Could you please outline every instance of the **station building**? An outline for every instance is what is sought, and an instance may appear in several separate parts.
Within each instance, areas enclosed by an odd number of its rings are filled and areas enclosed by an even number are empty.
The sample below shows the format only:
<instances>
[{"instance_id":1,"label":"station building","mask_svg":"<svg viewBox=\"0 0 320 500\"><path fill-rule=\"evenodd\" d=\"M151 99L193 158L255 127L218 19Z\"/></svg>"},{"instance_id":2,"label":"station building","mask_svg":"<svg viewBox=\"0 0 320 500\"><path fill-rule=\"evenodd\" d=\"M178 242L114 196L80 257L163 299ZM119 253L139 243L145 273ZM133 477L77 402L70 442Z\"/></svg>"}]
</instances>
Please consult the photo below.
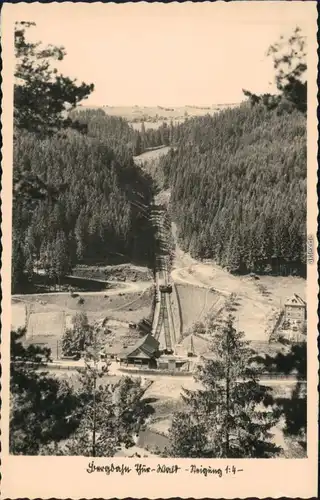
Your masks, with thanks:
<instances>
[{"instance_id":1,"label":"station building","mask_svg":"<svg viewBox=\"0 0 320 500\"><path fill-rule=\"evenodd\" d=\"M144 366L148 368L157 368L157 359L160 355L159 350L159 343L151 334L147 334L136 342L134 345L127 347L124 351L119 354L120 364L123 365Z\"/></svg>"}]
</instances>

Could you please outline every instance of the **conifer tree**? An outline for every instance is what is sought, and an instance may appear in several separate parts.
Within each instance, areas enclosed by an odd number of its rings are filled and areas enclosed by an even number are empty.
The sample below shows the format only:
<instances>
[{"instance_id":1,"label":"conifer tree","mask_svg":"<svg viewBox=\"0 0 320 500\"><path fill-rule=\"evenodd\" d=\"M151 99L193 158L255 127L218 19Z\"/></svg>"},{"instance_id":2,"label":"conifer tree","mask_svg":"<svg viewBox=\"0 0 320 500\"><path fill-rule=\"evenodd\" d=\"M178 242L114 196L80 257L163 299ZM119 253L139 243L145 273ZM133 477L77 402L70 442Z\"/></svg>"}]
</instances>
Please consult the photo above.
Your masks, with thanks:
<instances>
[{"instance_id":1,"label":"conifer tree","mask_svg":"<svg viewBox=\"0 0 320 500\"><path fill-rule=\"evenodd\" d=\"M32 345L25 347L22 342L26 332L21 330L11 332L11 346L10 391L11 395L10 406L10 454L37 455L43 445L47 445L53 441L67 439L77 426L77 421L73 416L78 403L71 385L65 380L60 380L46 372L46 364L50 357L50 349Z\"/></svg>"},{"instance_id":2,"label":"conifer tree","mask_svg":"<svg viewBox=\"0 0 320 500\"><path fill-rule=\"evenodd\" d=\"M269 389L259 383L259 373L253 362L253 353L242 332L237 332L233 325L234 318L230 315L226 320L216 325L216 331L212 333L212 351L213 359L206 361L199 368L195 378L203 387L197 391L184 390L182 397L185 407L185 411L175 414L170 432L170 446L169 453L173 456L211 458L269 458L278 454L281 449L270 441L271 435L270 429L276 424L278 417L276 410L271 406L267 409L265 405L272 404Z\"/></svg>"},{"instance_id":3,"label":"conifer tree","mask_svg":"<svg viewBox=\"0 0 320 500\"><path fill-rule=\"evenodd\" d=\"M26 259L25 268L26 277L27 276L29 281L32 282L34 270L34 262L32 256L30 252L29 251Z\"/></svg>"},{"instance_id":4,"label":"conifer tree","mask_svg":"<svg viewBox=\"0 0 320 500\"><path fill-rule=\"evenodd\" d=\"M79 85L74 81L58 73L56 69L52 67L52 61L56 60L61 61L66 55L64 48L51 46L41 47L41 43L32 43L26 39L26 29L30 29L36 23L26 22L17 22L15 29L15 37L16 67L15 76L16 80L14 90L14 123L17 128L31 131L44 136L72 124L65 111L73 108L93 91L94 86L83 83Z\"/></svg>"},{"instance_id":5,"label":"conifer tree","mask_svg":"<svg viewBox=\"0 0 320 500\"><path fill-rule=\"evenodd\" d=\"M12 245L12 291L14 292L17 288L18 285L24 281L25 258L23 250L22 242L21 242L19 237L13 234Z\"/></svg>"},{"instance_id":6,"label":"conifer tree","mask_svg":"<svg viewBox=\"0 0 320 500\"><path fill-rule=\"evenodd\" d=\"M88 318L86 313L80 312L75 315L72 319L72 329L66 329L62 338L62 351L65 356L80 355L92 344L94 336L94 331L93 326L89 324Z\"/></svg>"},{"instance_id":7,"label":"conifer tree","mask_svg":"<svg viewBox=\"0 0 320 500\"><path fill-rule=\"evenodd\" d=\"M65 235L63 231L59 231L57 235L53 246L52 267L54 275L59 284L60 284L62 278L66 276L71 270L71 263L68 250L68 244Z\"/></svg>"},{"instance_id":8,"label":"conifer tree","mask_svg":"<svg viewBox=\"0 0 320 500\"><path fill-rule=\"evenodd\" d=\"M294 108L305 114L307 110L307 83L306 79L307 61L306 38L302 33L301 28L296 27L293 33L288 37L281 36L279 41L270 46L268 50L267 55L272 57L275 71L275 81L279 94L275 95L267 94L257 95L247 90L243 90L245 96L248 97L253 106L261 102L267 109L271 110L277 108L280 113L285 110L291 112Z\"/></svg>"},{"instance_id":9,"label":"conifer tree","mask_svg":"<svg viewBox=\"0 0 320 500\"><path fill-rule=\"evenodd\" d=\"M77 412L80 422L76 431L64 445L58 447L58 454L96 457L97 456L113 456L123 446L128 448L134 445L135 439L146 419L150 414L151 408L147 401L143 400L145 390L141 384L141 380L123 376L115 385L102 380L107 373L110 365L106 362L100 362L100 354L99 329L94 326L92 343L86 347L85 356L85 369L79 372L79 387L77 394L79 405ZM56 452L56 447L51 452Z\"/></svg>"}]
</instances>

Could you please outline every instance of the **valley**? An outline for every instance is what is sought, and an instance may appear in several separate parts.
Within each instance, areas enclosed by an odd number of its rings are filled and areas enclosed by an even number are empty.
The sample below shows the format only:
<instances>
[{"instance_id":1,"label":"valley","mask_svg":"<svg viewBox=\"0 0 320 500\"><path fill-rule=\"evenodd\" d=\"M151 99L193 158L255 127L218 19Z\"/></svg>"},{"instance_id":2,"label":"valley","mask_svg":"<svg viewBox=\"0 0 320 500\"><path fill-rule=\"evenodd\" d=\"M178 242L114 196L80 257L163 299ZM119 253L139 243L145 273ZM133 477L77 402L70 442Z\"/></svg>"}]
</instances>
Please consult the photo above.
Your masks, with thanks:
<instances>
[{"instance_id":1,"label":"valley","mask_svg":"<svg viewBox=\"0 0 320 500\"><path fill-rule=\"evenodd\" d=\"M82 366L80 362L63 361L61 343L65 330L72 327L72 317L79 312L85 313L91 323L104 324L109 329L105 341L105 351L111 361L105 383L113 383L123 375L129 374L151 383L144 396L152 400L153 414L145 430L139 436L135 447L129 452L150 456L166 449L172 413L184 408L180 398L182 389L194 390L200 387L193 377L194 370L203 357L210 356L210 336L197 328L206 323L208 317L222 317L228 312L228 301L231 296L235 298L232 313L235 318L236 328L245 332L246 337L259 355L274 355L285 350L283 345L276 342L270 343L269 317L278 313L287 299L295 293L305 300L305 279L297 277L234 275L212 261L196 259L179 246L177 224L166 217L170 201L170 190L158 190L155 200L159 205L152 206L150 219L155 228L156 256L154 269L128 263L103 266L78 265L74 268L73 275L68 277L72 282L71 291L50 291L39 293L12 295L12 328L26 327L25 345L50 346L53 363L49 369L59 377L73 380L73 371ZM152 318L152 335L159 341L160 349L184 366L179 377L179 372L166 374L162 371L157 374L136 366L123 368L115 360L126 346L134 346L142 334L129 326L133 323L137 324L146 318ZM283 421L273 429L274 440L283 447L284 457L292 452L302 454L295 442L283 436ZM147 169L149 164L156 165L162 156L168 153L169 148L160 148L135 157L135 163ZM289 399L295 386L295 379L276 379L263 381ZM124 450L116 456L128 456L128 451ZM191 342L192 346L192 357L188 359ZM93 291L92 287L101 289Z\"/></svg>"},{"instance_id":2,"label":"valley","mask_svg":"<svg viewBox=\"0 0 320 500\"><path fill-rule=\"evenodd\" d=\"M12 10L4 38L13 51L9 66L14 87L3 101L12 142L4 147L3 260L3 316L2 369L4 450L4 490L7 498L47 498L114 497L127 498L193 496L202 488L204 496L239 497L311 497L316 490L317 376L316 316L317 296L316 117L309 105L315 99L316 45L316 8L286 8L286 3L244 2L207 2L202 6L137 2L119 6L109 2L87 6L34 4ZM14 474L23 457L30 458L18 482ZM77 468L65 469L64 463L84 463L81 483Z\"/></svg>"},{"instance_id":3,"label":"valley","mask_svg":"<svg viewBox=\"0 0 320 500\"><path fill-rule=\"evenodd\" d=\"M271 47L278 93L257 95L244 89L242 102L199 106L88 106L81 104L92 92L95 86L57 77L49 62L61 49L40 50L40 45L27 45L25 34L31 26L22 22L16 33L18 67L27 85L17 84L16 93L20 97L15 114L12 233L11 386L12 393L11 448L17 454L55 454L85 456L145 456L249 458L306 457L306 392L307 312L306 289L306 225L307 211L306 86L299 81L286 81L281 67L292 55L277 60L277 48ZM47 89L45 106L29 110L24 95L29 93L32 103L34 75L37 89ZM304 39L297 28L287 44L303 52ZM48 86L52 78L64 99L57 100ZM45 63L37 69L25 63L30 55ZM304 73L306 65L298 63L297 74Z\"/></svg>"}]
</instances>

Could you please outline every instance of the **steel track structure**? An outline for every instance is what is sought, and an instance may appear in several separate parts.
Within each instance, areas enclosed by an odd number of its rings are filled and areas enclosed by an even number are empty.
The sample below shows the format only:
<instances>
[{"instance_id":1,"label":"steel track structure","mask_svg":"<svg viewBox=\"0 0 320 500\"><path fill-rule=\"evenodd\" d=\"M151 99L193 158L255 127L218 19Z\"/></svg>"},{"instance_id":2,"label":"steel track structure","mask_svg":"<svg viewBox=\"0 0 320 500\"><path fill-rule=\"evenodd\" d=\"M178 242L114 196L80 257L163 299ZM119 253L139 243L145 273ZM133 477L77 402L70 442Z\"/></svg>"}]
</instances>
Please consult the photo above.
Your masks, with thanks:
<instances>
[{"instance_id":1,"label":"steel track structure","mask_svg":"<svg viewBox=\"0 0 320 500\"><path fill-rule=\"evenodd\" d=\"M155 268L157 274L162 283L160 286L156 278L156 293L160 299L160 309L157 323L155 328L154 335L157 340L159 339L162 328L163 326L165 345L165 350L169 352L173 352L173 348L175 344L175 334L173 324L171 306L169 298L169 283L168 268L166 250L166 233L168 229L164 227L165 225L165 217L163 217L165 210L161 207L155 207L151 212L151 219L157 228L158 238L158 244L156 249Z\"/></svg>"}]
</instances>

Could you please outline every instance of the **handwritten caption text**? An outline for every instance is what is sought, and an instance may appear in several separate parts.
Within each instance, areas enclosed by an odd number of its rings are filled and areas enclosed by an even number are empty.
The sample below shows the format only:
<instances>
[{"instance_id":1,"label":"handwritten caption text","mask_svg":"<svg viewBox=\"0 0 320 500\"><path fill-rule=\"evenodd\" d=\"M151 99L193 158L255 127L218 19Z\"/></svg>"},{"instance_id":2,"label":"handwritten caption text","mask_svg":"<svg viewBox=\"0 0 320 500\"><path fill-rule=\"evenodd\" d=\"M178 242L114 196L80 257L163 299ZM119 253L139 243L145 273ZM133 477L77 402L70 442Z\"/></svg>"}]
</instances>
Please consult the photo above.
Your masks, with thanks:
<instances>
[{"instance_id":1,"label":"handwritten caption text","mask_svg":"<svg viewBox=\"0 0 320 500\"><path fill-rule=\"evenodd\" d=\"M86 470L88 474L101 472L108 475L113 474L117 474L124 475L134 473L140 476L146 474L150 474L154 473L159 474L177 474L184 471L191 474L200 475L207 477L209 476L213 476L221 478L226 475L234 475L238 472L243 472L243 469L238 468L233 465L229 465L222 468L216 468L212 466L200 466L192 464L188 467L181 467L175 464L171 465L158 464L157 466L151 467L141 463L137 463L133 466L123 465L125 464L116 465L112 463L107 465L96 465L94 461L90 461Z\"/></svg>"}]
</instances>

